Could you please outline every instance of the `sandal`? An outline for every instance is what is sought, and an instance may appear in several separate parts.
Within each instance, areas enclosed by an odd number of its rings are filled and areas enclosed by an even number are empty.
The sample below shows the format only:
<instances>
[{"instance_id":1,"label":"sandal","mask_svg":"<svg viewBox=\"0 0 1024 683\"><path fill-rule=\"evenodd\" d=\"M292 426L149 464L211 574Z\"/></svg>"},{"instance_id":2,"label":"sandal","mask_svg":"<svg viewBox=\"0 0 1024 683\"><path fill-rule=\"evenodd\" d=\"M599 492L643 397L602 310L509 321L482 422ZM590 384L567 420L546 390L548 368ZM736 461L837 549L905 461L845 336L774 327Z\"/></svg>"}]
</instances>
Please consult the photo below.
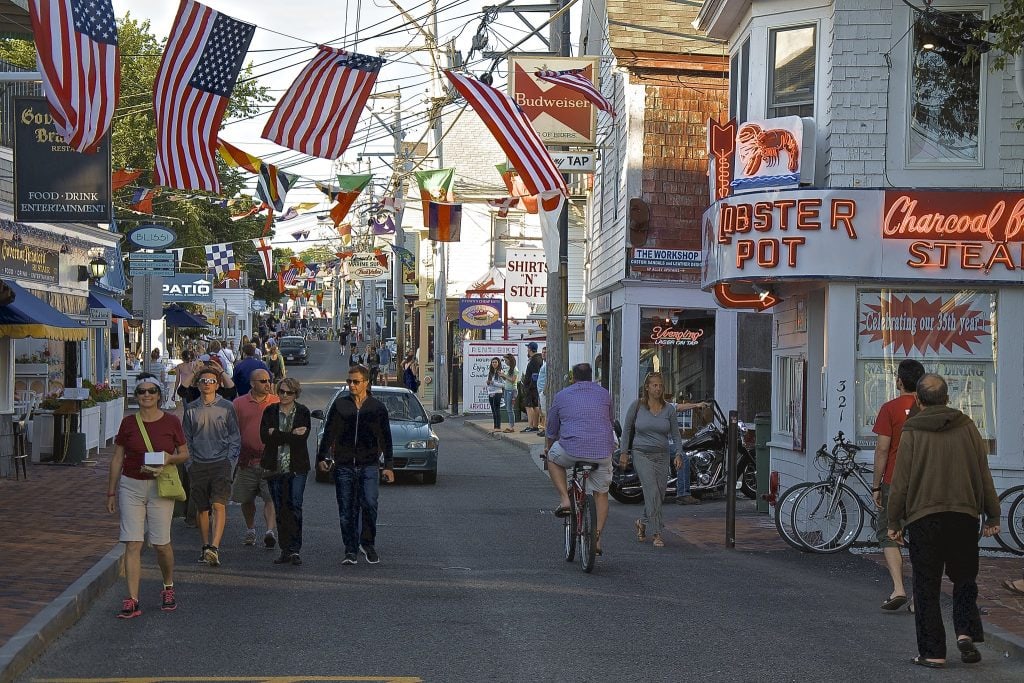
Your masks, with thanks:
<instances>
[{"instance_id":1,"label":"sandal","mask_svg":"<svg viewBox=\"0 0 1024 683\"><path fill-rule=\"evenodd\" d=\"M637 537L638 542L644 542L646 539L646 526L639 518L635 522L635 526Z\"/></svg>"},{"instance_id":2,"label":"sandal","mask_svg":"<svg viewBox=\"0 0 1024 683\"><path fill-rule=\"evenodd\" d=\"M911 661L913 664L929 668L945 668L945 661L942 662L925 659L919 655L914 657Z\"/></svg>"},{"instance_id":3,"label":"sandal","mask_svg":"<svg viewBox=\"0 0 1024 683\"><path fill-rule=\"evenodd\" d=\"M665 543L662 538L660 534L655 534L653 537L652 546L661 548L665 546Z\"/></svg>"},{"instance_id":4,"label":"sandal","mask_svg":"<svg viewBox=\"0 0 1024 683\"><path fill-rule=\"evenodd\" d=\"M896 595L885 600L881 605L881 610L894 611L898 610L909 602L906 595Z\"/></svg>"},{"instance_id":5,"label":"sandal","mask_svg":"<svg viewBox=\"0 0 1024 683\"><path fill-rule=\"evenodd\" d=\"M506 428L501 431L504 433L514 433L515 430L511 428Z\"/></svg>"},{"instance_id":6,"label":"sandal","mask_svg":"<svg viewBox=\"0 0 1024 683\"><path fill-rule=\"evenodd\" d=\"M965 636L957 639L957 646L961 654L961 662L969 664L977 663L981 661L981 655L975 646L973 640L969 637Z\"/></svg>"},{"instance_id":7,"label":"sandal","mask_svg":"<svg viewBox=\"0 0 1024 683\"><path fill-rule=\"evenodd\" d=\"M1006 579L1002 584L1004 588L1013 593L1019 595L1024 595L1024 590L1019 589L1015 584L1015 580L1011 579Z\"/></svg>"}]
</instances>

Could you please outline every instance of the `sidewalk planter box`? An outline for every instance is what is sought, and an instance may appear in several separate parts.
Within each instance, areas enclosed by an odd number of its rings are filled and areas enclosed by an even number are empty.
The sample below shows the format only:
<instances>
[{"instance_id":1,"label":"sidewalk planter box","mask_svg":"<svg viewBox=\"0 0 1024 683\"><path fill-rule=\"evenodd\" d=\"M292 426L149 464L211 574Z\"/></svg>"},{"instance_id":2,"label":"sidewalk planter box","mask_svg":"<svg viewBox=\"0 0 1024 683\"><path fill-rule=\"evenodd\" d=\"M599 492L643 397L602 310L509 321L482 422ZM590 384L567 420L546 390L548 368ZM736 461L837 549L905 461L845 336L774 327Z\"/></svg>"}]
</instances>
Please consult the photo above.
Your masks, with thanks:
<instances>
[{"instance_id":1,"label":"sidewalk planter box","mask_svg":"<svg viewBox=\"0 0 1024 683\"><path fill-rule=\"evenodd\" d=\"M124 402L124 397L97 404L101 411L101 438L104 444L115 437L119 429L124 413Z\"/></svg>"},{"instance_id":2,"label":"sidewalk planter box","mask_svg":"<svg viewBox=\"0 0 1024 683\"><path fill-rule=\"evenodd\" d=\"M38 411L33 414L31 436L31 462L36 463L41 462L43 456L52 457L53 451L52 441L53 437L54 417L52 411Z\"/></svg>"},{"instance_id":3,"label":"sidewalk planter box","mask_svg":"<svg viewBox=\"0 0 1024 683\"><path fill-rule=\"evenodd\" d=\"M86 450L98 449L100 445L101 415L101 404L87 408L83 408L80 415L80 431L86 435Z\"/></svg>"}]
</instances>

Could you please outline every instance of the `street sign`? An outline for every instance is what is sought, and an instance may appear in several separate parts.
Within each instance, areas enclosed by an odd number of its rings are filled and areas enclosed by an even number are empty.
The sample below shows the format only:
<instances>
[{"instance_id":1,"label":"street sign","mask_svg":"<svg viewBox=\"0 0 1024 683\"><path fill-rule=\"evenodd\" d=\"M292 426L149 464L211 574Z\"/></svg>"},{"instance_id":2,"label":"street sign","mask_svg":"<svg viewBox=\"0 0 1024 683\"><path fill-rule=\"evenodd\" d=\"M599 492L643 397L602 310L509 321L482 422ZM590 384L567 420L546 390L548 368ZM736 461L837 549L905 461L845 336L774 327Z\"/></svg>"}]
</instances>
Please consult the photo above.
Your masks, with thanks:
<instances>
[{"instance_id":1,"label":"street sign","mask_svg":"<svg viewBox=\"0 0 1024 683\"><path fill-rule=\"evenodd\" d=\"M560 171L564 173L594 173L596 170L596 154L571 151L551 151L550 154L555 164Z\"/></svg>"},{"instance_id":2,"label":"street sign","mask_svg":"<svg viewBox=\"0 0 1024 683\"><path fill-rule=\"evenodd\" d=\"M160 253L134 252L129 255L129 276L138 276L153 275L157 276L170 277L175 274L175 261L173 253Z\"/></svg>"},{"instance_id":3,"label":"street sign","mask_svg":"<svg viewBox=\"0 0 1024 683\"><path fill-rule=\"evenodd\" d=\"M112 314L110 310L105 308L88 308L88 319L82 322L85 327L99 327L103 328L111 326L112 320Z\"/></svg>"}]
</instances>

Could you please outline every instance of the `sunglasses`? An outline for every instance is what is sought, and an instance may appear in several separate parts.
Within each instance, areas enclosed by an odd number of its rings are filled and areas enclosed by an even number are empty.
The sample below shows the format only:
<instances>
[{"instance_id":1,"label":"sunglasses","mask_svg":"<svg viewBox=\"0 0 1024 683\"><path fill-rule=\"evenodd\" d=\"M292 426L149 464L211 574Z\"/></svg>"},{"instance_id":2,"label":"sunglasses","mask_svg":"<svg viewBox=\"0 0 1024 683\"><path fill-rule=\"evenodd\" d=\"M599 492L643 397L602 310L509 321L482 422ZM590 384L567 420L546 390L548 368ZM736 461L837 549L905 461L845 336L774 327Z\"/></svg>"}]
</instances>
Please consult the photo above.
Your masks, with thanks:
<instances>
[{"instance_id":1,"label":"sunglasses","mask_svg":"<svg viewBox=\"0 0 1024 683\"><path fill-rule=\"evenodd\" d=\"M134 391L135 395L143 395L145 394L156 395L160 393L160 390L156 388L139 388Z\"/></svg>"},{"instance_id":2,"label":"sunglasses","mask_svg":"<svg viewBox=\"0 0 1024 683\"><path fill-rule=\"evenodd\" d=\"M209 385L218 383L218 380L214 378L202 378L198 380L198 384L204 384Z\"/></svg>"},{"instance_id":3,"label":"sunglasses","mask_svg":"<svg viewBox=\"0 0 1024 683\"><path fill-rule=\"evenodd\" d=\"M254 382L265 383L269 383L272 381L269 379L255 379Z\"/></svg>"},{"instance_id":4,"label":"sunglasses","mask_svg":"<svg viewBox=\"0 0 1024 683\"><path fill-rule=\"evenodd\" d=\"M358 384L365 383L366 380L358 379L348 379L346 380L348 384Z\"/></svg>"},{"instance_id":5,"label":"sunglasses","mask_svg":"<svg viewBox=\"0 0 1024 683\"><path fill-rule=\"evenodd\" d=\"M286 395L288 396L297 395L297 392L292 390L280 389L278 393L281 395Z\"/></svg>"}]
</instances>

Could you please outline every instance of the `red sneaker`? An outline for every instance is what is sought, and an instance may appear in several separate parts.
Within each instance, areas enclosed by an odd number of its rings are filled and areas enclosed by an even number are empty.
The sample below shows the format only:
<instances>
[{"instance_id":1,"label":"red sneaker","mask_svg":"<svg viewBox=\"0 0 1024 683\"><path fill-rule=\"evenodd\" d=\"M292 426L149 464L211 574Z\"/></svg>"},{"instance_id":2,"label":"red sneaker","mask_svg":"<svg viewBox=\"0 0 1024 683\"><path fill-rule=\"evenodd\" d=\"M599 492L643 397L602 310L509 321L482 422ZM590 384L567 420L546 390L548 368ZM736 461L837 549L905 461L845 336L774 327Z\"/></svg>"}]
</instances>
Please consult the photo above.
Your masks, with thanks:
<instances>
[{"instance_id":1,"label":"red sneaker","mask_svg":"<svg viewBox=\"0 0 1024 683\"><path fill-rule=\"evenodd\" d=\"M117 618L124 619L130 619L141 616L142 612L140 608L139 600L128 598L123 601L121 611L117 614Z\"/></svg>"},{"instance_id":2,"label":"red sneaker","mask_svg":"<svg viewBox=\"0 0 1024 683\"><path fill-rule=\"evenodd\" d=\"M175 591L173 586L171 587L165 587L161 592L161 611L174 611L177 607L175 597Z\"/></svg>"}]
</instances>

